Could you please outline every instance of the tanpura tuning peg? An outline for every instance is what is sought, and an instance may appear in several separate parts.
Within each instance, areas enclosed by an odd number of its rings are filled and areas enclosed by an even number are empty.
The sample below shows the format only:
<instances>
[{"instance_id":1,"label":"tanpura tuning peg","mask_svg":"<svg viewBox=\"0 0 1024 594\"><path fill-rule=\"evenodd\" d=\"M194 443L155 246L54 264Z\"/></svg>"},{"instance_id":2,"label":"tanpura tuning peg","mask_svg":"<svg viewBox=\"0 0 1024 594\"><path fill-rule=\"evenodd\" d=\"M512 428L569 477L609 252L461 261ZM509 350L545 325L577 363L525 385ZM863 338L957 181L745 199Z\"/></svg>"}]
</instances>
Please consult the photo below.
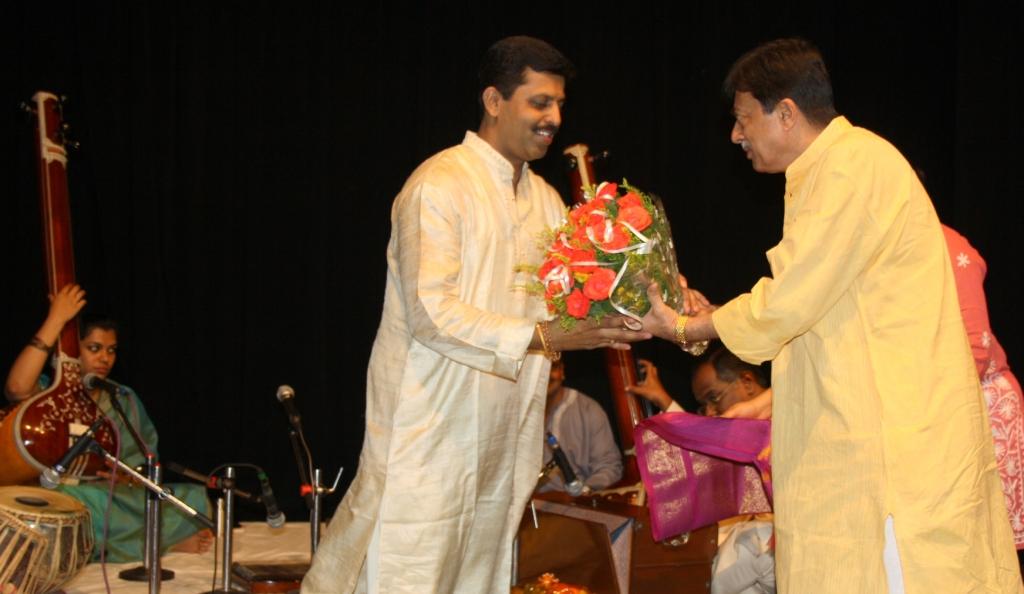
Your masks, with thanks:
<instances>
[{"instance_id":1,"label":"tanpura tuning peg","mask_svg":"<svg viewBox=\"0 0 1024 594\"><path fill-rule=\"evenodd\" d=\"M592 160L596 162L597 161L601 161L610 158L610 153L607 149L593 155Z\"/></svg>"},{"instance_id":2,"label":"tanpura tuning peg","mask_svg":"<svg viewBox=\"0 0 1024 594\"><path fill-rule=\"evenodd\" d=\"M34 114L35 112L35 108L33 104L25 101L19 102L19 109L27 113Z\"/></svg>"},{"instance_id":3,"label":"tanpura tuning peg","mask_svg":"<svg viewBox=\"0 0 1024 594\"><path fill-rule=\"evenodd\" d=\"M80 146L80 142L70 138L70 132L71 126L66 122L62 122L60 127L59 136L65 147L77 150Z\"/></svg>"}]
</instances>

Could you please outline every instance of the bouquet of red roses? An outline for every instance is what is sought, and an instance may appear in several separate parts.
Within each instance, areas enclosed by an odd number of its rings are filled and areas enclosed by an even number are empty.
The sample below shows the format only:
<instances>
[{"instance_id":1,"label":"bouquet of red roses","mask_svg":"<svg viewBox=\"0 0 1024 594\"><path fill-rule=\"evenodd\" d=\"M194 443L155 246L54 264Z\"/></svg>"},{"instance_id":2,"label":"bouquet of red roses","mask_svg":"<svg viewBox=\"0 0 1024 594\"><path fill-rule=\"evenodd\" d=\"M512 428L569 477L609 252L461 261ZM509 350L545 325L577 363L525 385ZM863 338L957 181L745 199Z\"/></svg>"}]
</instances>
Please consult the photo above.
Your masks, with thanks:
<instances>
[{"instance_id":1,"label":"bouquet of red roses","mask_svg":"<svg viewBox=\"0 0 1024 594\"><path fill-rule=\"evenodd\" d=\"M544 261L536 271L536 290L544 295L549 311L557 315L562 326L568 329L579 319L599 320L607 315L618 313L638 320L651 308L645 291L652 280L659 283L664 301L676 310L682 310L683 295L677 280L678 268L669 224L659 200L630 185L624 179L621 185L605 182L585 190L587 201L572 208L566 221L551 233Z\"/></svg>"}]
</instances>

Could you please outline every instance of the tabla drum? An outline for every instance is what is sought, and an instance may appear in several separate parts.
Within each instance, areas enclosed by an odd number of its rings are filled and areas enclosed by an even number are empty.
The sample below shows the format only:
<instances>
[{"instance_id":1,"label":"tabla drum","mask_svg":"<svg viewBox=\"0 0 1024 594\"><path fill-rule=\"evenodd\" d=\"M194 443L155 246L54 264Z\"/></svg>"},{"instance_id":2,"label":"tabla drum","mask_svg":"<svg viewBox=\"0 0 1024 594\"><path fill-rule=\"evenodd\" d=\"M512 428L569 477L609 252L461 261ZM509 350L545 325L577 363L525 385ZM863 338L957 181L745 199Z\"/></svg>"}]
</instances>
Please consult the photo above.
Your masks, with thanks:
<instances>
[{"instance_id":1,"label":"tabla drum","mask_svg":"<svg viewBox=\"0 0 1024 594\"><path fill-rule=\"evenodd\" d=\"M35 594L58 589L78 573L90 559L93 547L93 534L89 513L83 504L69 495L36 487L10 486L0 488L0 585L0 592L11 583L19 594Z\"/></svg>"},{"instance_id":2,"label":"tabla drum","mask_svg":"<svg viewBox=\"0 0 1024 594\"><path fill-rule=\"evenodd\" d=\"M4 593L11 592L34 591L45 550L46 542L44 537L27 526L15 516L0 510L0 592Z\"/></svg>"}]
</instances>

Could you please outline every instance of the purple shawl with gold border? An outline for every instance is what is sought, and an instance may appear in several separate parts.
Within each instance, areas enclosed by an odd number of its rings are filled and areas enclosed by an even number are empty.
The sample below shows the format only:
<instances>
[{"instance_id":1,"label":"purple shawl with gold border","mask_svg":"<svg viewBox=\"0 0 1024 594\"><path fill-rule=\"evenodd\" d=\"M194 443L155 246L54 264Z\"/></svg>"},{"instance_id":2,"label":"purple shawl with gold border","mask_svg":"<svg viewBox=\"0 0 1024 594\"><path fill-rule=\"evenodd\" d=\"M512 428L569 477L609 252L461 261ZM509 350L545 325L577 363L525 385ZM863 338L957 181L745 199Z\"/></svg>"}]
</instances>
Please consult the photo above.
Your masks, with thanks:
<instances>
[{"instance_id":1,"label":"purple shawl with gold border","mask_svg":"<svg viewBox=\"0 0 1024 594\"><path fill-rule=\"evenodd\" d=\"M730 419L700 416L682 412L658 414L639 423L634 431L638 465L648 495L653 538L662 540L738 515L771 511L772 492L769 461L771 429L770 420Z\"/></svg>"}]
</instances>

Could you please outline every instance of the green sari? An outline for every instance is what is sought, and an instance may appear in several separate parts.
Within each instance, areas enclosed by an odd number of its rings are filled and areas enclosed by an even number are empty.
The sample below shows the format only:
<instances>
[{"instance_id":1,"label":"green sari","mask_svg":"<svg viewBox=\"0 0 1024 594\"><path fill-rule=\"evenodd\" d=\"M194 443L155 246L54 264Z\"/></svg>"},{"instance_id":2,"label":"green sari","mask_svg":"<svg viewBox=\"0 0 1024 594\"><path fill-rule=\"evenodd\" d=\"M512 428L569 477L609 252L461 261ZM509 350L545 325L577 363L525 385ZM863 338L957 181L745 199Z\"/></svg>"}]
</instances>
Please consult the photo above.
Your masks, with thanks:
<instances>
[{"instance_id":1,"label":"green sari","mask_svg":"<svg viewBox=\"0 0 1024 594\"><path fill-rule=\"evenodd\" d=\"M110 498L110 481L101 479L77 484L62 484L58 489L80 500L89 509L96 544L93 554L93 560L99 560L101 552L106 548L106 562L118 563L140 561L143 556L145 528L144 510L146 489L140 486L116 485ZM165 553L172 546L202 530L203 526L182 514L177 508L164 502L161 507L161 552ZM156 453L158 437L156 429L137 395L127 387L121 400L122 406L150 450ZM111 406L108 395L104 393L100 398L99 406L119 431L121 442L120 459L130 466L137 467L145 463L145 459L121 418ZM191 483L164 484L172 490L175 496L202 513L211 514L205 486ZM40 381L45 385L50 382L44 377Z\"/></svg>"}]
</instances>

